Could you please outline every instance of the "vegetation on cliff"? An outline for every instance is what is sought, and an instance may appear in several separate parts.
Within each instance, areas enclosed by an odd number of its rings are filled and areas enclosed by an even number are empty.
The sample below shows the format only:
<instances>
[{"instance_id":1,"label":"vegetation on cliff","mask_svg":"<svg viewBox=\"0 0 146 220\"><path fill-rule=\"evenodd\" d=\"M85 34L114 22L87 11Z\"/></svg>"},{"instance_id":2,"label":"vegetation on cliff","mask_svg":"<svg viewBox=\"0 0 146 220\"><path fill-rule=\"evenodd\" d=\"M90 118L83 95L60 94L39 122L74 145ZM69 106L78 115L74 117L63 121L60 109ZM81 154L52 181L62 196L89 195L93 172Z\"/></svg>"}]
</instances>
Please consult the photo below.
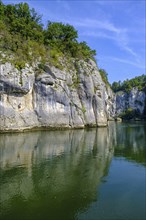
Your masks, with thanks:
<instances>
[{"instance_id":1,"label":"vegetation on cliff","mask_svg":"<svg viewBox=\"0 0 146 220\"><path fill-rule=\"evenodd\" d=\"M133 78L129 80L128 79L122 82L121 81L117 82L113 82L113 83L111 86L112 90L116 93L118 92L122 92L128 95L126 97L129 97L130 93L132 89L136 89L139 91L141 91L146 94L146 75L143 74L143 75ZM118 116L122 118L124 120L133 120L146 119L146 97L144 102L138 99L135 99L135 107L129 105L129 101L127 100L125 100L125 102L127 106L124 110L124 111L119 114ZM142 106L144 107L142 114L139 109L139 108L143 107Z\"/></svg>"},{"instance_id":2,"label":"vegetation on cliff","mask_svg":"<svg viewBox=\"0 0 146 220\"><path fill-rule=\"evenodd\" d=\"M69 63L72 58L83 60L91 59L95 60L96 51L90 48L85 41L81 42L78 41L78 33L73 26L68 24L64 24L60 22L53 22L49 21L45 29L43 25L41 17L33 8L31 9L27 3L12 4L4 5L1 0L0 1L0 61L4 63L9 61L15 65L19 69L24 68L26 63L33 64L31 63L39 62L38 68L44 69L45 63L62 69L64 60ZM130 92L132 88L138 88L138 90L146 92L146 75L142 75L129 80L114 82L111 86L108 81L108 76L107 72L103 69L99 69L100 74L104 83L108 86L110 86L114 92L122 91L128 93ZM129 108L122 113L121 117L124 118L130 119L134 117L136 118L141 116L138 111L133 109ZM145 106L143 115L146 119L146 100L143 106ZM73 85L76 86L79 82L77 78Z\"/></svg>"},{"instance_id":3,"label":"vegetation on cliff","mask_svg":"<svg viewBox=\"0 0 146 220\"><path fill-rule=\"evenodd\" d=\"M48 21L47 27L43 28L42 20L40 15L38 15L34 9L30 9L27 3L14 4L16 5L11 4L5 5L0 0L0 43L1 59L4 62L9 58L2 55L7 51L7 54L11 55L9 57L16 67L20 69L24 67L26 62L29 63L36 62L34 61L49 62L53 65L56 66L60 64L59 58L68 58L68 59L72 57L84 60L88 58L93 59L96 54L96 51L91 49L86 42L78 42L78 34L74 27L68 24L64 24L60 22L54 22Z\"/></svg>"},{"instance_id":4,"label":"vegetation on cliff","mask_svg":"<svg viewBox=\"0 0 146 220\"><path fill-rule=\"evenodd\" d=\"M99 72L104 83L109 86L111 87L111 86L108 80L108 73L103 69L99 69Z\"/></svg>"},{"instance_id":5,"label":"vegetation on cliff","mask_svg":"<svg viewBox=\"0 0 146 220\"><path fill-rule=\"evenodd\" d=\"M138 109L134 109L130 108L127 109L118 116L120 117L124 120L135 120L144 119L144 117L145 119L144 114L141 114Z\"/></svg>"},{"instance_id":6,"label":"vegetation on cliff","mask_svg":"<svg viewBox=\"0 0 146 220\"><path fill-rule=\"evenodd\" d=\"M130 92L132 88L138 88L138 90L141 90L146 92L146 75L143 74L143 75L133 78L129 80L128 79L122 82L121 81L117 82L113 82L112 86L112 90L115 92L121 91L129 93Z\"/></svg>"}]
</instances>

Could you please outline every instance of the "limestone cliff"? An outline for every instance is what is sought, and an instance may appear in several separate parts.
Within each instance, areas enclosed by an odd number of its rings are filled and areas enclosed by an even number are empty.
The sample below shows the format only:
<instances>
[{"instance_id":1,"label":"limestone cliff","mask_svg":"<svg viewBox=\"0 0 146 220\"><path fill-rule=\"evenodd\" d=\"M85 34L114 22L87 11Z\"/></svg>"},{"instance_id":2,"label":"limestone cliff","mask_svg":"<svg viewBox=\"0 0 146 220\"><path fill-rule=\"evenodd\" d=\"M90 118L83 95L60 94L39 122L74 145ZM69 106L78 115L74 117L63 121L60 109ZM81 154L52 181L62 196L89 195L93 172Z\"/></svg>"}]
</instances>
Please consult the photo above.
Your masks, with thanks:
<instances>
[{"instance_id":1,"label":"limestone cliff","mask_svg":"<svg viewBox=\"0 0 146 220\"><path fill-rule=\"evenodd\" d=\"M145 107L146 99L146 93L143 91L138 90L137 88L133 88L129 93L125 92L117 92L116 95L115 100L116 98L116 115L120 115L121 113L125 112L129 109L130 109L136 112L138 116L144 117L145 113L146 105Z\"/></svg>"},{"instance_id":2,"label":"limestone cliff","mask_svg":"<svg viewBox=\"0 0 146 220\"><path fill-rule=\"evenodd\" d=\"M43 65L42 69L38 68L38 63L32 67L28 65L20 71L16 69L11 63L0 64L0 131L19 131L27 129L44 128L63 128L68 127L72 128L90 126L107 126L107 120L115 115L115 98L110 88L108 88L102 80L96 64L90 60L86 61L72 59L69 64L64 64L63 71L57 68L48 64Z\"/></svg>"}]
</instances>

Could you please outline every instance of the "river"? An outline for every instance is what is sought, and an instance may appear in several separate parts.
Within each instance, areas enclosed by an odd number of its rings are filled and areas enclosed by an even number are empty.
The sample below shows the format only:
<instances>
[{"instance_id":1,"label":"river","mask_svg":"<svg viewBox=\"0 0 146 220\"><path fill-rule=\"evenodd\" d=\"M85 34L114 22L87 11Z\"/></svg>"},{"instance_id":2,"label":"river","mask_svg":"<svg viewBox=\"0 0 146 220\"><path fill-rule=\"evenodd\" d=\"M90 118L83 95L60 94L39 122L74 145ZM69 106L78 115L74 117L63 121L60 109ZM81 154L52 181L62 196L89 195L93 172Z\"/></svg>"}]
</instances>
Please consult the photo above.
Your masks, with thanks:
<instances>
[{"instance_id":1,"label":"river","mask_svg":"<svg viewBox=\"0 0 146 220\"><path fill-rule=\"evenodd\" d=\"M34 220L124 220L146 220L146 124L141 122L133 123L120 123L110 122L108 127L102 128L56 131L42 131L19 133L0 134L0 216L0 220Z\"/></svg>"}]
</instances>

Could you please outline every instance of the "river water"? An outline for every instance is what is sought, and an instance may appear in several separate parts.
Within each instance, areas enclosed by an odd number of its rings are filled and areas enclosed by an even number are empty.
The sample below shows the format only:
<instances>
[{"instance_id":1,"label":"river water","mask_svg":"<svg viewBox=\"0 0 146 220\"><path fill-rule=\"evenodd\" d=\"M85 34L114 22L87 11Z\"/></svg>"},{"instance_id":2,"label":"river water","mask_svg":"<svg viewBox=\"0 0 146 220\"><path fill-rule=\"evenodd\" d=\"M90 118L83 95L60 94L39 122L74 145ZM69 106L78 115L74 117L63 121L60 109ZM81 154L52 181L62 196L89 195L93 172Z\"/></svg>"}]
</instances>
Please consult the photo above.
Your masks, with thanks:
<instances>
[{"instance_id":1,"label":"river water","mask_svg":"<svg viewBox=\"0 0 146 220\"><path fill-rule=\"evenodd\" d=\"M118 123L110 122L108 128L101 128L58 131L40 131L15 134L0 134L0 216L0 220L8 219L21 220L90 220L146 220L146 124L142 123Z\"/></svg>"}]
</instances>

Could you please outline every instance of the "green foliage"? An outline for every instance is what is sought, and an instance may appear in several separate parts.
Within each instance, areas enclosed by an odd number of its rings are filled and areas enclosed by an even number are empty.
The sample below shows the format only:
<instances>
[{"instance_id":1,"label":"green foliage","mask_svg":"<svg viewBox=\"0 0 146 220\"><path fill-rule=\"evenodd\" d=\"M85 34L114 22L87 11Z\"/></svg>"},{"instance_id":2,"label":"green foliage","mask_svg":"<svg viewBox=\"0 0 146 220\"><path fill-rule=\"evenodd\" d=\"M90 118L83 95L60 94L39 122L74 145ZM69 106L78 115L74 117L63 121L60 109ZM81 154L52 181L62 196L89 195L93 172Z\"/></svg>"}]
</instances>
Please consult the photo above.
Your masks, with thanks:
<instances>
[{"instance_id":1,"label":"green foliage","mask_svg":"<svg viewBox=\"0 0 146 220\"><path fill-rule=\"evenodd\" d=\"M88 46L86 42L80 42L79 44L77 40L78 36L77 32L74 28L74 27L68 24L65 25L65 24L57 22L51 22L49 21L48 23L47 30L45 30L45 37L44 41L46 45L50 46L50 48L56 48L57 50L59 49L61 53L66 54L73 57L81 59L92 58L93 60L93 56L97 55L96 54L95 50L91 50L89 46Z\"/></svg>"},{"instance_id":2,"label":"green foliage","mask_svg":"<svg viewBox=\"0 0 146 220\"><path fill-rule=\"evenodd\" d=\"M16 60L15 63L14 63L16 68L20 70L24 68L25 66L25 61L20 60Z\"/></svg>"},{"instance_id":3,"label":"green foliage","mask_svg":"<svg viewBox=\"0 0 146 220\"><path fill-rule=\"evenodd\" d=\"M86 109L84 105L83 104L82 109L83 114L87 113L86 112Z\"/></svg>"},{"instance_id":4,"label":"green foliage","mask_svg":"<svg viewBox=\"0 0 146 220\"><path fill-rule=\"evenodd\" d=\"M63 23L55 22L53 22L49 21L48 23L47 30L45 32L45 43L46 43L50 45L60 46L63 43L67 44L72 41L76 41L76 40L78 36L77 32L74 28L74 27L68 24L64 25Z\"/></svg>"},{"instance_id":5,"label":"green foliage","mask_svg":"<svg viewBox=\"0 0 146 220\"><path fill-rule=\"evenodd\" d=\"M2 18L8 28L10 32L11 33L15 34L19 33L24 39L32 38L30 39L36 40L40 42L44 42L43 41L42 24L40 23L41 19L41 16L38 16L34 9L29 9L29 5L26 3L19 3L21 4L17 4L13 5L9 4L7 6L1 5L1 9L3 13L3 14Z\"/></svg>"},{"instance_id":6,"label":"green foliage","mask_svg":"<svg viewBox=\"0 0 146 220\"><path fill-rule=\"evenodd\" d=\"M63 67L61 63L60 57L63 57L63 53L57 48L53 48L49 50L49 64L55 66L57 68L61 69L62 71Z\"/></svg>"},{"instance_id":7,"label":"green foliage","mask_svg":"<svg viewBox=\"0 0 146 220\"><path fill-rule=\"evenodd\" d=\"M102 78L102 79L106 85L109 85L108 79L108 75L106 71L103 69L99 69L99 72Z\"/></svg>"},{"instance_id":8,"label":"green foliage","mask_svg":"<svg viewBox=\"0 0 146 220\"><path fill-rule=\"evenodd\" d=\"M5 6L1 1L0 4L0 10L1 14L0 21L0 50L4 52L7 56L8 54L8 50L12 54L13 60L11 58L11 62L19 69L24 68L26 62L31 63L40 57L41 57L42 60L44 58L46 54L46 50L43 44L43 33L42 24L40 24L40 21L41 17L37 15L37 14L34 9L29 9L29 7L27 3L22 3L14 5L9 4ZM8 61L9 57L8 55L7 61ZM2 58L1 56L1 60L3 60Z\"/></svg>"},{"instance_id":9,"label":"green foliage","mask_svg":"<svg viewBox=\"0 0 146 220\"><path fill-rule=\"evenodd\" d=\"M73 86L72 84L73 88L78 88L80 83L80 79L79 78L75 73L72 78L73 82Z\"/></svg>"},{"instance_id":10,"label":"green foliage","mask_svg":"<svg viewBox=\"0 0 146 220\"><path fill-rule=\"evenodd\" d=\"M120 91L121 87L121 81L117 81L119 82L113 82L112 85L112 89L115 93L116 92Z\"/></svg>"},{"instance_id":11,"label":"green foliage","mask_svg":"<svg viewBox=\"0 0 146 220\"><path fill-rule=\"evenodd\" d=\"M137 90L142 90L146 91L146 75L142 74L144 75L139 76L129 80L126 80L122 82L118 81L120 82L113 82L112 87L112 88L114 92L123 91L128 93L132 90L131 89L135 87L139 89Z\"/></svg>"},{"instance_id":12,"label":"green foliage","mask_svg":"<svg viewBox=\"0 0 146 220\"><path fill-rule=\"evenodd\" d=\"M120 117L125 120L129 120L139 118L141 118L141 115L138 109L136 109L128 108L127 110L120 114Z\"/></svg>"},{"instance_id":13,"label":"green foliage","mask_svg":"<svg viewBox=\"0 0 146 220\"><path fill-rule=\"evenodd\" d=\"M96 54L95 50L91 50L86 42L77 42L78 34L74 27L68 24L64 24L60 22L53 22L49 21L46 29L43 29L43 25L41 21L41 16L37 14L34 8L30 9L28 3L11 4L5 5L0 0L0 50L8 54L8 50L13 56L13 62L18 68L23 68L25 62L31 63L35 61L45 62L46 61L55 66L59 68L63 68L59 60L65 56L69 59L72 57L80 59L84 59L88 58L93 59Z\"/></svg>"},{"instance_id":14,"label":"green foliage","mask_svg":"<svg viewBox=\"0 0 146 220\"><path fill-rule=\"evenodd\" d=\"M78 58L81 59L85 59L90 58L94 60L95 60L94 57L96 55L96 51L95 50L91 50L90 48L85 41L83 41L76 45L74 45L74 48L72 47L73 56Z\"/></svg>"}]
</instances>

